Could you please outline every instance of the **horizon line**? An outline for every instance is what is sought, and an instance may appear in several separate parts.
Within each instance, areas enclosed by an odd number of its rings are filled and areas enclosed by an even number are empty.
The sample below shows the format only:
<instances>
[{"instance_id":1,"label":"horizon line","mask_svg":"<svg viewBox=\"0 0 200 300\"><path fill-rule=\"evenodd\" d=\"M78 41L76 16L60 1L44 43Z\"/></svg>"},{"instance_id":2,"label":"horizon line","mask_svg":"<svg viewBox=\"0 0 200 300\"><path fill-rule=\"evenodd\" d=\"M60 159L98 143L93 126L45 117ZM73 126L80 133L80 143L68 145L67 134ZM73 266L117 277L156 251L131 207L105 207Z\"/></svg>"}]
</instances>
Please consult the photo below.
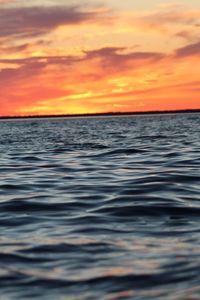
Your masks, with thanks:
<instances>
[{"instance_id":1,"label":"horizon line","mask_svg":"<svg viewBox=\"0 0 200 300\"><path fill-rule=\"evenodd\" d=\"M0 120L5 119L20 119L39 118L54 118L73 117L82 117L99 116L103 116L132 115L141 115L146 114L144 115L153 114L161 114L180 113L192 113L192 112L196 113L200 112L200 108L196 109L187 109L167 110L160 110L146 111L142 111L116 112L109 112L89 113L83 113L77 114L79 113L73 114L52 114L46 115L48 114L40 115L26 115L16 116L18 115L10 116L0 116Z\"/></svg>"}]
</instances>

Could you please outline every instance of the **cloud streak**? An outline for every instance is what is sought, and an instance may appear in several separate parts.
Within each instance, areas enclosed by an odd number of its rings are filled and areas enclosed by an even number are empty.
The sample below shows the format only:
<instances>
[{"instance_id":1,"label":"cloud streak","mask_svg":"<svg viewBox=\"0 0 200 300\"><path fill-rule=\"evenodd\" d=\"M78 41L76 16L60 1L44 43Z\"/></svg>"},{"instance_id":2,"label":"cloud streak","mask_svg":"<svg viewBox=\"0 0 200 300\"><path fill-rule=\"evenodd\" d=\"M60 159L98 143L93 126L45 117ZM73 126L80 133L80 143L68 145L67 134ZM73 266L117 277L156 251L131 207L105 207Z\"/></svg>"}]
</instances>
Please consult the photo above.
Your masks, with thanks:
<instances>
[{"instance_id":1,"label":"cloud streak","mask_svg":"<svg viewBox=\"0 0 200 300\"><path fill-rule=\"evenodd\" d=\"M0 37L18 36L18 38L23 37L33 37L47 33L62 25L76 25L80 24L84 22L90 22L93 20L97 20L99 16L99 12L85 9L81 7L75 6L32 6L30 7L3 7L0 11Z\"/></svg>"},{"instance_id":2,"label":"cloud streak","mask_svg":"<svg viewBox=\"0 0 200 300\"><path fill-rule=\"evenodd\" d=\"M184 47L182 47L176 50L176 57L181 58L183 58L191 56L200 56L200 40L199 42L187 45Z\"/></svg>"}]
</instances>

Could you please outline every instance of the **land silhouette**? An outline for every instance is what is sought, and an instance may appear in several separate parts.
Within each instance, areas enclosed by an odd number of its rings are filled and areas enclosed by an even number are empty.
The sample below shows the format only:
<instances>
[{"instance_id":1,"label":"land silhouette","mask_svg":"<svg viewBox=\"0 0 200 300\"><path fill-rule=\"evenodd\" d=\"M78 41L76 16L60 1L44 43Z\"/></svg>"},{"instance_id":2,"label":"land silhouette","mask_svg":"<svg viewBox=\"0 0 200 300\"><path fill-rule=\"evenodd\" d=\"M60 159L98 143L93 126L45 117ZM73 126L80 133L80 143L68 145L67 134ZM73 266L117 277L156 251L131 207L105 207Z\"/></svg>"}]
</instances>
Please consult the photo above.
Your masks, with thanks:
<instances>
[{"instance_id":1,"label":"land silhouette","mask_svg":"<svg viewBox=\"0 0 200 300\"><path fill-rule=\"evenodd\" d=\"M95 113L75 114L62 114L38 115L14 116L0 116L0 119L17 119L42 118L51 118L78 117L93 117L110 116L114 116L133 115L139 115L164 114L168 114L187 113L200 113L200 109L185 109L183 110L175 110L155 111L146 111L134 112L136 111L128 112L115 112Z\"/></svg>"}]
</instances>

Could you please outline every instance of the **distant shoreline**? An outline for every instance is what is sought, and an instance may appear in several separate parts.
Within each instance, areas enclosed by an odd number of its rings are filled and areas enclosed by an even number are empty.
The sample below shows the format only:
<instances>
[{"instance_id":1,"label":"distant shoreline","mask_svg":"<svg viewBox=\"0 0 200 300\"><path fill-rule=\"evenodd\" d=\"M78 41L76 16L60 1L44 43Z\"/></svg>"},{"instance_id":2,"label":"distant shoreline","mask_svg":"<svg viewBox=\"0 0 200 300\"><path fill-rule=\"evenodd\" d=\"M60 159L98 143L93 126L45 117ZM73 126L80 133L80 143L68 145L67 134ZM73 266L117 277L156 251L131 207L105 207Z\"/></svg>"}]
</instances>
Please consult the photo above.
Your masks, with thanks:
<instances>
[{"instance_id":1,"label":"distant shoreline","mask_svg":"<svg viewBox=\"0 0 200 300\"><path fill-rule=\"evenodd\" d=\"M0 116L0 120L13 119L29 119L52 118L63 118L82 117L109 116L114 116L139 115L143 115L162 114L168 114L187 113L200 113L200 109L188 109L184 110L177 110L157 111L151 111L131 112L116 112L98 113L78 114L67 114L47 115L39 115L19 116Z\"/></svg>"}]
</instances>

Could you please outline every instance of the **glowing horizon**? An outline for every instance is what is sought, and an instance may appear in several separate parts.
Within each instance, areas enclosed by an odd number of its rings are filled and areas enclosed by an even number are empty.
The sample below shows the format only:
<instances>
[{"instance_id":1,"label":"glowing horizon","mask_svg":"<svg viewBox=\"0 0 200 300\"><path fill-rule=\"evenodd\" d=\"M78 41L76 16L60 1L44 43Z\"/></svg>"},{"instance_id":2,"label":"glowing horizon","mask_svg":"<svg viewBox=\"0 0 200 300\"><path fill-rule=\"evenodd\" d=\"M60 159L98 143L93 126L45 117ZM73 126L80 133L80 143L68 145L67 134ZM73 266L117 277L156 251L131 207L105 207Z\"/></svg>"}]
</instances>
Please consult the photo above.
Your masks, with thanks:
<instances>
[{"instance_id":1,"label":"glowing horizon","mask_svg":"<svg viewBox=\"0 0 200 300\"><path fill-rule=\"evenodd\" d=\"M200 78L199 74L200 64L200 40L199 36L200 20L200 5L198 0L191 0L190 4L185 0L180 3L166 3L162 0L150 1L141 0L137 5L130 1L123 2L116 0L109 0L105 3L99 0L82 3L69 0L67 6L63 0L59 4L54 0L48 1L31 0L27 3L22 0L0 0L0 116L16 116L66 114L78 114L139 111L159 111L193 109L200 109Z\"/></svg>"}]
</instances>

